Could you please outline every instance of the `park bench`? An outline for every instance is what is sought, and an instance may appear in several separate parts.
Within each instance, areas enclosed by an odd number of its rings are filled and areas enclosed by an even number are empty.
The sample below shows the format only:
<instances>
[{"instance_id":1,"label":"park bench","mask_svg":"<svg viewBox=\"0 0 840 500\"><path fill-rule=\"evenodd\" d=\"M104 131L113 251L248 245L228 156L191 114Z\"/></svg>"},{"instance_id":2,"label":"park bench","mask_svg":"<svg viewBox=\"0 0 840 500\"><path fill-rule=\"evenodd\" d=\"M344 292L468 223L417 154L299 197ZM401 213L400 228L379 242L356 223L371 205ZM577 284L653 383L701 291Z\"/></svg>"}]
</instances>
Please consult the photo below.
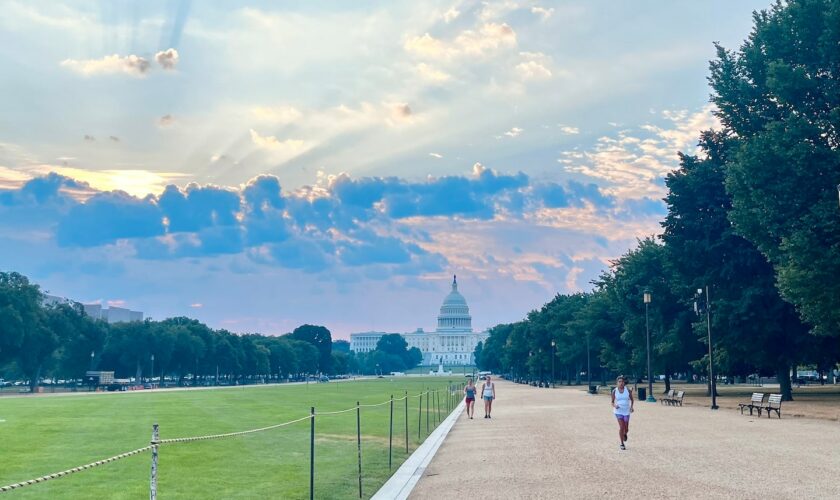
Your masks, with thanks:
<instances>
[{"instance_id":1,"label":"park bench","mask_svg":"<svg viewBox=\"0 0 840 500\"><path fill-rule=\"evenodd\" d=\"M775 411L780 420L780 415L782 399L782 394L771 394L768 399L767 404L760 407L759 412L759 416L761 416L761 411L766 409L769 419L770 417L770 412Z\"/></svg>"},{"instance_id":2,"label":"park bench","mask_svg":"<svg viewBox=\"0 0 840 500\"><path fill-rule=\"evenodd\" d=\"M660 398L660 404L664 404L663 405L667 402L668 404L672 404L669 402L674 398L675 394L675 390L672 389L668 391L667 395Z\"/></svg>"},{"instance_id":3,"label":"park bench","mask_svg":"<svg viewBox=\"0 0 840 500\"><path fill-rule=\"evenodd\" d=\"M682 406L684 395L684 391L678 391L672 398L668 400L668 404L671 405L678 406L676 405Z\"/></svg>"},{"instance_id":4,"label":"park bench","mask_svg":"<svg viewBox=\"0 0 840 500\"><path fill-rule=\"evenodd\" d=\"M763 393L753 393L751 399L749 403L740 403L739 406L741 414L743 414L744 409L749 409L750 415L752 415L755 408L758 412L760 417L762 406L763 406L765 394Z\"/></svg>"}]
</instances>

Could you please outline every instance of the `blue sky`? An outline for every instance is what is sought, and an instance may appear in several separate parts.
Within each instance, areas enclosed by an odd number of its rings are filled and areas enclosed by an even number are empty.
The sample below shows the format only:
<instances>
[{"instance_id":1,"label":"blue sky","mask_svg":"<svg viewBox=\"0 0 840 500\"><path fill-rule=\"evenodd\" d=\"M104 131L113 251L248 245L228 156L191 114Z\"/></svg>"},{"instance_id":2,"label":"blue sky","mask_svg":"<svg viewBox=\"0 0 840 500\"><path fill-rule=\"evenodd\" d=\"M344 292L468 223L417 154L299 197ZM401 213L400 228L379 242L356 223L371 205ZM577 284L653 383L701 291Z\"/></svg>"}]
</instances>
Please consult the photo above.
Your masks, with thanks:
<instances>
[{"instance_id":1,"label":"blue sky","mask_svg":"<svg viewBox=\"0 0 840 500\"><path fill-rule=\"evenodd\" d=\"M693 152L699 131L715 126L705 79L715 40L735 49L751 30L751 11L767 7L767 1L647 2L450 1L442 2L169 2L3 2L0 36L0 269L22 271L51 292L83 301L123 304L157 318L184 314L236 332L284 333L303 323L325 324L339 338L353 331L431 329L452 275L456 272L478 328L517 320L556 294L588 289L590 280L640 238L658 232L663 213L664 175L675 167L677 151Z\"/></svg>"}]
</instances>

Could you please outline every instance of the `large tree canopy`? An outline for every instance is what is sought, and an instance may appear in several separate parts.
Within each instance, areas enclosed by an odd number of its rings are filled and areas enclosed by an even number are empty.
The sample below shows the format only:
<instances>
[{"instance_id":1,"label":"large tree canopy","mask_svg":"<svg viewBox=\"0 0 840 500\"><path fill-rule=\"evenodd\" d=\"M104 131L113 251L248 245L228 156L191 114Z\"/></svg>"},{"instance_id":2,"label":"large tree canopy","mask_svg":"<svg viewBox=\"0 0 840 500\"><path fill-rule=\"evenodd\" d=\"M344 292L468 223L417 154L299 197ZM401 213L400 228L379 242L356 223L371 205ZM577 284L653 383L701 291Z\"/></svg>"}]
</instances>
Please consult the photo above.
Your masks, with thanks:
<instances>
[{"instance_id":1,"label":"large tree canopy","mask_svg":"<svg viewBox=\"0 0 840 500\"><path fill-rule=\"evenodd\" d=\"M729 215L736 232L755 244L774 266L780 292L820 334L840 335L840 234L840 215L836 187L840 180L840 39L840 3L836 0L792 0L777 3L768 10L754 14L754 30L737 52L718 46L718 57L711 65L712 98L732 151L726 161L726 187L733 200Z\"/></svg>"}]
</instances>

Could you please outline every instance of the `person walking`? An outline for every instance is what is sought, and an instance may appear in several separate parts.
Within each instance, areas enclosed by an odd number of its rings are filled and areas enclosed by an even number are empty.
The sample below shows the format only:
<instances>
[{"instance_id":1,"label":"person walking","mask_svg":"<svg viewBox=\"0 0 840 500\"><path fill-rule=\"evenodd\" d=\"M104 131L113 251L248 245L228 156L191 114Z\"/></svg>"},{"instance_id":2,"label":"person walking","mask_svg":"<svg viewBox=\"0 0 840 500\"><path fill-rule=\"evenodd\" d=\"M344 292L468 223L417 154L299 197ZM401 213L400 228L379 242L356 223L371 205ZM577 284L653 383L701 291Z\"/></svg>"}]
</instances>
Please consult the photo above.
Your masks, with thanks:
<instances>
[{"instance_id":1,"label":"person walking","mask_svg":"<svg viewBox=\"0 0 840 500\"><path fill-rule=\"evenodd\" d=\"M472 379L470 378L467 384L464 389L465 397L466 408L469 419L473 419L475 398L477 389L474 384Z\"/></svg>"},{"instance_id":2,"label":"person walking","mask_svg":"<svg viewBox=\"0 0 840 500\"><path fill-rule=\"evenodd\" d=\"M495 386L491 379L489 375L485 377L485 381L482 387L482 394L484 402L485 410L485 418L491 418L492 403L496 396L495 391Z\"/></svg>"},{"instance_id":3,"label":"person walking","mask_svg":"<svg viewBox=\"0 0 840 500\"><path fill-rule=\"evenodd\" d=\"M621 374L616 381L617 387L612 391L611 398L611 404L619 426L620 450L626 450L625 442L627 441L627 434L629 430L629 425L630 415L633 411L634 400L632 390L626 386L626 378Z\"/></svg>"}]
</instances>

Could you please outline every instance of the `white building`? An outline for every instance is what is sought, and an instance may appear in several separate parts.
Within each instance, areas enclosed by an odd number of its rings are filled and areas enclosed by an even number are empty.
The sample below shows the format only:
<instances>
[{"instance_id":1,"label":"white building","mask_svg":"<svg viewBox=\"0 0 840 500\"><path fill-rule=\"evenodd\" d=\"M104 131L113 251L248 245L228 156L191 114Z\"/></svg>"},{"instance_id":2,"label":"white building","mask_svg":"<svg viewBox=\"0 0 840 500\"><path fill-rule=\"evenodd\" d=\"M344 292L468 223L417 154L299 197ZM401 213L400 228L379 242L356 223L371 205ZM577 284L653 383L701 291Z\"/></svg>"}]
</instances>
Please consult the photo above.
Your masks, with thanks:
<instances>
[{"instance_id":1,"label":"white building","mask_svg":"<svg viewBox=\"0 0 840 500\"><path fill-rule=\"evenodd\" d=\"M109 323L143 321L143 313L139 311L134 311L124 308L116 307L104 308L99 304L83 304L85 313L92 318L104 320Z\"/></svg>"},{"instance_id":2,"label":"white building","mask_svg":"<svg viewBox=\"0 0 840 500\"><path fill-rule=\"evenodd\" d=\"M488 332L473 332L469 308L465 299L458 290L457 278L453 277L452 288L444 300L437 318L437 327L434 332L427 332L420 328L413 332L400 334L407 342L408 348L417 347L423 354L422 365L434 365L440 363L451 365L471 365L475 362L473 354L477 344L486 340L489 336ZM378 341L386 332L351 333L350 348L352 352L369 352L375 349Z\"/></svg>"}]
</instances>

